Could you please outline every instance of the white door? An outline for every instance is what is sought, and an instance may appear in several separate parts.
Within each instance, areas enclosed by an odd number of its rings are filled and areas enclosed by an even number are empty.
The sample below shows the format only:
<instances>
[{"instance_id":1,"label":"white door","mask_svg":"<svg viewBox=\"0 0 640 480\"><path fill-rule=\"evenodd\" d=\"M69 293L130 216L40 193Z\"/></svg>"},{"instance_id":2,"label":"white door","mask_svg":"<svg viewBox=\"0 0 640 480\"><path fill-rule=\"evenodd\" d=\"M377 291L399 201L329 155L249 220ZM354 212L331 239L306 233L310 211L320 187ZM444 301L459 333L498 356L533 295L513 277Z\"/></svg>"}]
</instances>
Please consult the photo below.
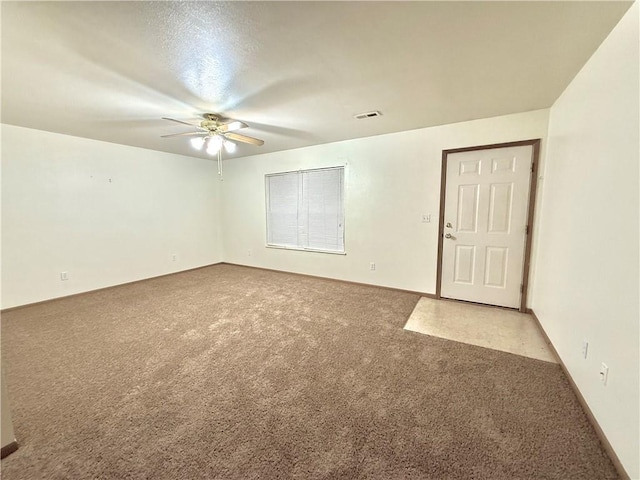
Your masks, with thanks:
<instances>
[{"instance_id":1,"label":"white door","mask_svg":"<svg viewBox=\"0 0 640 480\"><path fill-rule=\"evenodd\" d=\"M451 153L447 155L441 276L441 296L448 298L515 308L520 306L527 227L529 191L533 146L521 146Z\"/></svg>"}]
</instances>

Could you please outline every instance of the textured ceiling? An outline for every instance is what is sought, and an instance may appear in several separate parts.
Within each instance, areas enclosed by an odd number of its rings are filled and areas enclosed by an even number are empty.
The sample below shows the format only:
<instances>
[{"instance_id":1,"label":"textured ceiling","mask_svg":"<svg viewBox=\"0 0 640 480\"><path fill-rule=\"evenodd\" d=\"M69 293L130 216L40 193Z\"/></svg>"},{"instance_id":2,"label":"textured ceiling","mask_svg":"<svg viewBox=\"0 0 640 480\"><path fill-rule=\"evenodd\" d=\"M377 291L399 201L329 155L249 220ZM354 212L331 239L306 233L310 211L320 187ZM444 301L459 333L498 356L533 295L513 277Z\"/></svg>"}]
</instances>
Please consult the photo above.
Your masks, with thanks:
<instances>
[{"instance_id":1,"label":"textured ceiling","mask_svg":"<svg viewBox=\"0 0 640 480\"><path fill-rule=\"evenodd\" d=\"M250 124L242 133L264 139L264 147L241 145L235 157L550 107L628 8L631 2L453 2L2 2L2 122L16 125L181 154L198 155L183 137L160 139L160 135L190 130L160 118L164 116L195 121L202 112L219 112ZM366 120L353 120L353 114L379 109L384 116Z\"/></svg>"}]
</instances>

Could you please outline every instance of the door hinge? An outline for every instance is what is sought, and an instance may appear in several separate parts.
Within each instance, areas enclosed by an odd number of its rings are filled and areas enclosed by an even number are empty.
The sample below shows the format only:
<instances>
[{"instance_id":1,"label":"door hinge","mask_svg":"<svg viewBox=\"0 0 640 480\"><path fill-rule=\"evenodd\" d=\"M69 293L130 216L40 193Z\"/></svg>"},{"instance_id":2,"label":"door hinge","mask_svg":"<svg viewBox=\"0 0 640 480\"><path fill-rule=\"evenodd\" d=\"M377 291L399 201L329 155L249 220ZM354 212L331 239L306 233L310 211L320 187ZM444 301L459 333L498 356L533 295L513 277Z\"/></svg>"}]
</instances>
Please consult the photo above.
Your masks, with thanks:
<instances>
[{"instance_id":1,"label":"door hinge","mask_svg":"<svg viewBox=\"0 0 640 480\"><path fill-rule=\"evenodd\" d=\"M526 225L525 230L525 234L528 235L529 235L529 225Z\"/></svg>"},{"instance_id":2,"label":"door hinge","mask_svg":"<svg viewBox=\"0 0 640 480\"><path fill-rule=\"evenodd\" d=\"M520 293L523 293L524 291L524 284L521 284L520 289Z\"/></svg>"}]
</instances>

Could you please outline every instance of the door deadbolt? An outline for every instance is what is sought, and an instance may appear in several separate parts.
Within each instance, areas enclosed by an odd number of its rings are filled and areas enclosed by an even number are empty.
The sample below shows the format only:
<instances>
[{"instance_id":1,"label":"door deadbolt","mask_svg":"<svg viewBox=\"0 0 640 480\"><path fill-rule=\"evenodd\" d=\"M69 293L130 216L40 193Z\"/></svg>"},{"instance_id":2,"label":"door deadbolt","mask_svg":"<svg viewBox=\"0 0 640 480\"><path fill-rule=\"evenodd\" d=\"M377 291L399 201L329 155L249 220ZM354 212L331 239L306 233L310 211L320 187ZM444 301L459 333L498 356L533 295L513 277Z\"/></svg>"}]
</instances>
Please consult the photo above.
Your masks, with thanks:
<instances>
[{"instance_id":1,"label":"door deadbolt","mask_svg":"<svg viewBox=\"0 0 640 480\"><path fill-rule=\"evenodd\" d=\"M446 223L446 228L452 228L452 224L449 222Z\"/></svg>"}]
</instances>

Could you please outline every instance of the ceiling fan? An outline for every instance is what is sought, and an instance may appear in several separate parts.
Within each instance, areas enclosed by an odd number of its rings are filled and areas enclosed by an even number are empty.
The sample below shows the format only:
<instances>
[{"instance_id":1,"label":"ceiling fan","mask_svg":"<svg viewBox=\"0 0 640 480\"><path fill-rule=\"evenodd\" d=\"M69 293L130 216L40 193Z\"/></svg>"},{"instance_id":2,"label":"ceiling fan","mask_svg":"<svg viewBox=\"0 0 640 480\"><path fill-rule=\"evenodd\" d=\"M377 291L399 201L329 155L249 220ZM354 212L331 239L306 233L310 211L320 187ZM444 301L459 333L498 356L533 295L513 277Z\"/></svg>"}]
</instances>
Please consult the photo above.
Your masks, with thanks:
<instances>
[{"instance_id":1,"label":"ceiling fan","mask_svg":"<svg viewBox=\"0 0 640 480\"><path fill-rule=\"evenodd\" d=\"M235 152L236 148L236 142L240 142L260 146L264 144L263 140L237 133L237 130L248 127L246 123L221 116L214 113L206 113L201 116L205 119L198 124L166 117L162 117L163 119L197 128L197 131L164 135L160 136L164 138L182 136L194 136L191 140L192 146L198 150L205 149L208 154L213 155L219 154L223 147L229 153Z\"/></svg>"}]
</instances>

